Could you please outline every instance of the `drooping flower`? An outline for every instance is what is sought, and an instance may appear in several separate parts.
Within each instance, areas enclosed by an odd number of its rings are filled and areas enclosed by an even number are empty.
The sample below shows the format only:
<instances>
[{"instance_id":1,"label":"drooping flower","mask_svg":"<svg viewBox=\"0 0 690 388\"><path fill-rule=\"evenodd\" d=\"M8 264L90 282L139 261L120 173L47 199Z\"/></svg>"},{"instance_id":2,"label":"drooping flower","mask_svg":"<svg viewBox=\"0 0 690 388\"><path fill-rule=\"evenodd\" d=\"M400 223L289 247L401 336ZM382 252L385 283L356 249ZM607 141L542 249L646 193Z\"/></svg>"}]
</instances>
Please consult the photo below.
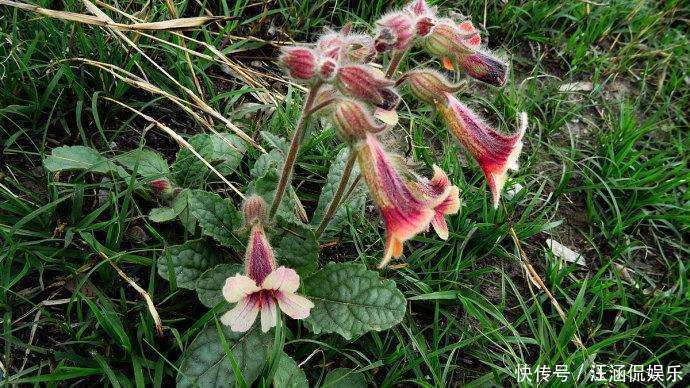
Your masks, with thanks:
<instances>
[{"instance_id":1,"label":"drooping flower","mask_svg":"<svg viewBox=\"0 0 690 388\"><path fill-rule=\"evenodd\" d=\"M447 80L442 74L437 71L432 69L424 68L425 69L414 70L407 72L398 80L398 84L405 84L409 86L410 90L416 97L425 102L431 104L436 104L437 102L445 100L445 93L454 93L459 91L464 86L461 84L454 84Z\"/></svg>"},{"instance_id":2,"label":"drooping flower","mask_svg":"<svg viewBox=\"0 0 690 388\"><path fill-rule=\"evenodd\" d=\"M443 64L446 69L451 70L457 65L474 78L495 86L503 86L507 79L508 65L480 48L481 38L478 32L470 21L464 21L457 25L451 19L444 19L433 26L424 40L424 47L429 53L442 59Z\"/></svg>"},{"instance_id":3,"label":"drooping flower","mask_svg":"<svg viewBox=\"0 0 690 388\"><path fill-rule=\"evenodd\" d=\"M388 155L375 135L367 133L365 138L355 146L360 170L369 189L372 197L380 211L386 227L386 243L385 252L379 268L384 268L393 257L398 258L402 254L403 242L428 229L438 212L444 214L451 214L458 209L453 204L459 202L457 187L451 186L437 176L430 181L422 180ZM438 234L444 238L443 231Z\"/></svg>"},{"instance_id":4,"label":"drooping flower","mask_svg":"<svg viewBox=\"0 0 690 388\"><path fill-rule=\"evenodd\" d=\"M501 192L507 178L507 170L517 170L518 166L517 162L523 145L522 140L526 129L527 121L526 114L522 113L520 117L521 123L518 132L512 135L504 135L494 130L466 106L459 101L451 93L446 93L446 101L436 105L438 109L451 131L461 142L478 163L484 174L492 194L492 200L494 208L498 207Z\"/></svg>"},{"instance_id":5,"label":"drooping flower","mask_svg":"<svg viewBox=\"0 0 690 388\"><path fill-rule=\"evenodd\" d=\"M302 47L291 46L282 48L282 53L279 58L279 61L284 65L290 76L298 80L306 81L310 80L314 77L318 61L318 54L313 50Z\"/></svg>"},{"instance_id":6,"label":"drooping flower","mask_svg":"<svg viewBox=\"0 0 690 388\"><path fill-rule=\"evenodd\" d=\"M246 332L251 328L261 311L261 328L264 333L277 324L277 307L283 312L294 319L303 319L309 316L310 311L314 304L306 298L296 294L300 281L299 276L294 270L282 266L276 268L275 256L264 231L264 223L266 219L266 204L259 196L252 196L245 203L243 208L245 215L245 223L251 227L250 236L245 257L245 275L237 274L227 279L222 290L223 296L229 303L238 303L234 308L224 314L221 318L221 322L237 332Z\"/></svg>"},{"instance_id":7,"label":"drooping flower","mask_svg":"<svg viewBox=\"0 0 690 388\"><path fill-rule=\"evenodd\" d=\"M398 103L400 98L393 87L394 82L386 78L380 70L363 65L349 65L338 68L336 76L336 85L343 93L363 100L371 103L378 107L388 110L394 108Z\"/></svg>"}]
</instances>

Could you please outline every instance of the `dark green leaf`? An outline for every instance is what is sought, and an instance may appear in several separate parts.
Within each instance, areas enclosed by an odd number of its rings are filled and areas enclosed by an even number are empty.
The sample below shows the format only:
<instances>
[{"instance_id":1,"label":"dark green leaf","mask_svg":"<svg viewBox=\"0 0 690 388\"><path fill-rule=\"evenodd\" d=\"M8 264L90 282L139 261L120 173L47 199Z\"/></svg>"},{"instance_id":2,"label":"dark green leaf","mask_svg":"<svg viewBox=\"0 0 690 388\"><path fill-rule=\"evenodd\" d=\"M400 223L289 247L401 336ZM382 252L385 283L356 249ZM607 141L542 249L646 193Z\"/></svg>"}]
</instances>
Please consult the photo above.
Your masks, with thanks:
<instances>
[{"instance_id":1,"label":"dark green leaf","mask_svg":"<svg viewBox=\"0 0 690 388\"><path fill-rule=\"evenodd\" d=\"M221 262L215 250L203 240L189 241L182 245L168 246L163 254L158 258L158 273L165 279L171 281L170 276L174 276L178 287L189 289L194 289L196 286L196 282L203 272Z\"/></svg>"},{"instance_id":2,"label":"dark green leaf","mask_svg":"<svg viewBox=\"0 0 690 388\"><path fill-rule=\"evenodd\" d=\"M235 380L230 361L221 344L221 340L214 325L208 325L183 353L177 380L177 387L235 387ZM245 380L249 385L259 376L267 358L268 349L272 336L261 332L257 324L253 329L245 333L232 332L228 327L223 326L223 333L228 344L232 355L243 374Z\"/></svg>"},{"instance_id":3,"label":"dark green leaf","mask_svg":"<svg viewBox=\"0 0 690 388\"><path fill-rule=\"evenodd\" d=\"M304 284L305 294L316 304L306 322L315 334L336 332L348 340L370 331L378 331L388 329L399 323L402 319L406 310L406 302L404 296L397 288L393 280L380 280L378 272L367 270L364 265L352 263L329 263L325 267L306 279Z\"/></svg>"},{"instance_id":4,"label":"dark green leaf","mask_svg":"<svg viewBox=\"0 0 690 388\"><path fill-rule=\"evenodd\" d=\"M221 264L207 270L199 277L196 283L196 289L199 300L207 307L212 308L223 300L222 289L227 278L243 272L243 266L240 264L234 263L232 264Z\"/></svg>"}]
</instances>

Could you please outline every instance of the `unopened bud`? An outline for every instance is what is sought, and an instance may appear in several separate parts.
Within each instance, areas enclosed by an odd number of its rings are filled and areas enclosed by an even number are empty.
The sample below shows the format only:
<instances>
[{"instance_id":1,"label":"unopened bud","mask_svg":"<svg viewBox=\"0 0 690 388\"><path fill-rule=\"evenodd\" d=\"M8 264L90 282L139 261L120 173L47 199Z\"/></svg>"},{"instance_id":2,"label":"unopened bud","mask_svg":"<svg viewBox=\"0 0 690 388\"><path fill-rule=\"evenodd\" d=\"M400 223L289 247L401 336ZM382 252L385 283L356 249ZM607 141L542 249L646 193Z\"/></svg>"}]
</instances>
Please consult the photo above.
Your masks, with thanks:
<instances>
[{"instance_id":1,"label":"unopened bud","mask_svg":"<svg viewBox=\"0 0 690 388\"><path fill-rule=\"evenodd\" d=\"M287 47L282 50L283 52L279 59L284 65L291 77L292 77L298 80L310 80L314 75L318 60L315 52L311 49L300 47Z\"/></svg>"},{"instance_id":2,"label":"unopened bud","mask_svg":"<svg viewBox=\"0 0 690 388\"><path fill-rule=\"evenodd\" d=\"M457 26L453 24L450 20L445 20L444 22L437 24L431 28L425 39L424 44L425 49L431 54L440 58L455 58L459 55L472 53L475 48L465 43L469 39L478 34L462 30Z\"/></svg>"},{"instance_id":3,"label":"unopened bud","mask_svg":"<svg viewBox=\"0 0 690 388\"><path fill-rule=\"evenodd\" d=\"M343 93L363 100L385 109L391 109L397 106L400 98L393 87L394 82L388 79L378 70L374 68L362 65L348 65L340 68L337 73L337 85Z\"/></svg>"},{"instance_id":4,"label":"unopened bud","mask_svg":"<svg viewBox=\"0 0 690 388\"><path fill-rule=\"evenodd\" d=\"M399 83L405 82L409 86L410 90L416 97L425 102L430 104L434 104L441 101L446 101L445 93L455 93L461 89L463 85L457 84L453 84L449 81L440 73L431 69L421 69L407 72L400 80Z\"/></svg>"},{"instance_id":5,"label":"unopened bud","mask_svg":"<svg viewBox=\"0 0 690 388\"><path fill-rule=\"evenodd\" d=\"M334 77L337 65L336 61L333 59L328 57L324 57L320 62L318 66L318 73L320 78L325 81L330 81Z\"/></svg>"},{"instance_id":6,"label":"unopened bud","mask_svg":"<svg viewBox=\"0 0 690 388\"><path fill-rule=\"evenodd\" d=\"M149 182L150 186L155 194L160 197L166 199L171 199L175 194L175 190L169 180L165 178L161 178L159 179L153 180Z\"/></svg>"},{"instance_id":7,"label":"unopened bud","mask_svg":"<svg viewBox=\"0 0 690 388\"><path fill-rule=\"evenodd\" d=\"M245 221L245 226L249 227L250 226L256 223L259 223L266 226L268 219L267 206L263 198L257 195L252 195L246 199L243 205L242 210L244 215Z\"/></svg>"},{"instance_id":8,"label":"unopened bud","mask_svg":"<svg viewBox=\"0 0 690 388\"><path fill-rule=\"evenodd\" d=\"M377 123L369 109L362 102L349 98L339 98L333 103L331 117L334 124L339 131L344 140L348 142L364 138L367 133L376 133L385 129L385 124L381 123Z\"/></svg>"},{"instance_id":9,"label":"unopened bud","mask_svg":"<svg viewBox=\"0 0 690 388\"><path fill-rule=\"evenodd\" d=\"M417 16L434 16L436 12L436 7L429 7L425 0L414 0L404 8L406 10L412 13Z\"/></svg>"}]
</instances>

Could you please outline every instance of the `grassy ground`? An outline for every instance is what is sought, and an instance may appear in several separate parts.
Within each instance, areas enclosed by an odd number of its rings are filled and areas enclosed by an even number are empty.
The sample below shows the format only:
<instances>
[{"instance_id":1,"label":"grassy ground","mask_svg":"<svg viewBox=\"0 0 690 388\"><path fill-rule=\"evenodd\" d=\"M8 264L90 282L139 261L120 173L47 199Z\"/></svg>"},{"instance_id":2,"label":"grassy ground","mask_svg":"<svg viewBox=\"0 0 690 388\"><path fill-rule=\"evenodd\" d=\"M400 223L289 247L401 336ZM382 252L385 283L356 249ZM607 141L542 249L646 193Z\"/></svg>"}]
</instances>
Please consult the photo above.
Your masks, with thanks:
<instances>
[{"instance_id":1,"label":"grassy ground","mask_svg":"<svg viewBox=\"0 0 690 388\"><path fill-rule=\"evenodd\" d=\"M690 373L690 260L689 128L690 94L690 3L681 0L501 1L441 1L442 10L451 6L485 26L490 47L512 62L511 79L504 91L477 85L475 93L463 96L505 131L513 130L515 113L524 109L531 117L520 167L509 185L524 187L493 212L481 173L429 110L405 107L396 134L406 151L426 172L433 162L441 165L460 188L464 206L450 221L451 237L447 243L427 236L419 236L406 251L407 266L381 274L396 281L410 301L407 317L395 329L346 342L337 336L314 336L304 332L288 341L287 351L305 365L310 382L315 385L327 370L340 366L364 370L369 382L382 386L417 384L421 386L515 384L518 365L567 365L571 372L597 364L679 364ZM382 1L174 1L177 13L187 16L203 15L202 4L212 13L234 18L186 33L199 42L185 41L188 48L204 55L185 58L182 38L163 31L151 34L176 46L126 31L141 53L100 27L56 20L0 4L0 304L0 374L5 382L68 385L80 383L159 386L173 383L180 352L210 317L189 291L174 288L155 274L155 261L164 246L187 239L180 227L151 224L145 216L152 205L130 183L88 174L55 176L46 172L40 160L58 145L89 145L110 156L146 145L172 158L178 147L167 135L145 128L150 124L113 100L144 112L185 136L206 131L200 122L158 94L130 85L87 59L125 69L166 92L185 98L181 85L201 94L205 102L257 139L260 129L288 137L297 114L300 91L282 82L273 59L279 41L312 41L324 26L337 26L349 20L362 29L397 2ZM313 133L300 154L295 178L304 205L313 210L319 186L340 146L332 128ZM382 229L377 217L359 216L322 252L322 260L356 259L373 266L380 257ZM151 293L167 330L157 337L143 301L87 244L90 235L116 254L121 268ZM167 3L135 1L95 3L116 21L129 22L119 11L150 21L170 19ZM562 320L544 290L530 283L524 272L518 248L507 231L513 226L525 254L565 313ZM545 241L550 237L584 254L585 265L568 263L550 253ZM36 2L46 8L86 13L80 0ZM245 77L232 76L203 43L222 50ZM231 181L244 186L257 153L252 151ZM265 91L286 102L274 107Z\"/></svg>"}]
</instances>

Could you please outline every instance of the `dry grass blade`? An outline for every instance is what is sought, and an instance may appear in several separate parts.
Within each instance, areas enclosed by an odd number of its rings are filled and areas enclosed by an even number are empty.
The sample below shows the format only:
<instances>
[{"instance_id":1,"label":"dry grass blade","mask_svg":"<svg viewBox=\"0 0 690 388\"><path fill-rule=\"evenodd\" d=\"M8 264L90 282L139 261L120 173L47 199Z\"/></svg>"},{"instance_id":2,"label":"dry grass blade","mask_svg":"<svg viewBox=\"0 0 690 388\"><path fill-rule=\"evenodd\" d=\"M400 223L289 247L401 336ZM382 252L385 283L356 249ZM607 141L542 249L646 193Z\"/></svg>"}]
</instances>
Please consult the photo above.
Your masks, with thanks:
<instances>
[{"instance_id":1,"label":"dry grass blade","mask_svg":"<svg viewBox=\"0 0 690 388\"><path fill-rule=\"evenodd\" d=\"M154 321L156 330L159 335L164 333L163 332L162 322L151 297L147 291L142 288L132 279L126 274L104 253L99 251L99 255L109 263L123 279L139 293L145 301L147 305L149 312L152 317Z\"/></svg>"},{"instance_id":2,"label":"dry grass blade","mask_svg":"<svg viewBox=\"0 0 690 388\"><path fill-rule=\"evenodd\" d=\"M222 115L207 104L191 90L183 85L173 77L162 67L145 53L131 40L120 31L113 30L114 33L139 53L157 69L174 83L178 87L188 95L196 107L205 113L221 121L232 131L242 139L256 148L265 153L264 149L243 131ZM106 21L111 21L113 20L88 0L83 0L88 11L93 13L100 19ZM219 133L203 119L201 119L206 127L214 134ZM234 147L227 139L223 138L223 140L229 147Z\"/></svg>"},{"instance_id":3,"label":"dry grass blade","mask_svg":"<svg viewBox=\"0 0 690 388\"><path fill-rule=\"evenodd\" d=\"M556 310L561 319L565 322L567 321L567 317L560 304L543 281L537 272L531 264L527 256L522 247L518 237L513 227L511 225L509 232L519 252L522 266L529 280L538 287L545 293ZM573 341L577 347L584 351L586 349L578 333L574 333Z\"/></svg>"},{"instance_id":4,"label":"dry grass blade","mask_svg":"<svg viewBox=\"0 0 690 388\"><path fill-rule=\"evenodd\" d=\"M230 19L226 17L210 17L206 16L200 17L180 18L156 22L150 22L127 24L118 23L113 21L105 21L100 18L89 15L64 11L58 11L39 7L34 5L16 2L9 0L0 0L0 5L5 5L37 13L52 18L77 22L87 24L114 28L120 30L155 30L164 31L194 28L216 21Z\"/></svg>"}]
</instances>

